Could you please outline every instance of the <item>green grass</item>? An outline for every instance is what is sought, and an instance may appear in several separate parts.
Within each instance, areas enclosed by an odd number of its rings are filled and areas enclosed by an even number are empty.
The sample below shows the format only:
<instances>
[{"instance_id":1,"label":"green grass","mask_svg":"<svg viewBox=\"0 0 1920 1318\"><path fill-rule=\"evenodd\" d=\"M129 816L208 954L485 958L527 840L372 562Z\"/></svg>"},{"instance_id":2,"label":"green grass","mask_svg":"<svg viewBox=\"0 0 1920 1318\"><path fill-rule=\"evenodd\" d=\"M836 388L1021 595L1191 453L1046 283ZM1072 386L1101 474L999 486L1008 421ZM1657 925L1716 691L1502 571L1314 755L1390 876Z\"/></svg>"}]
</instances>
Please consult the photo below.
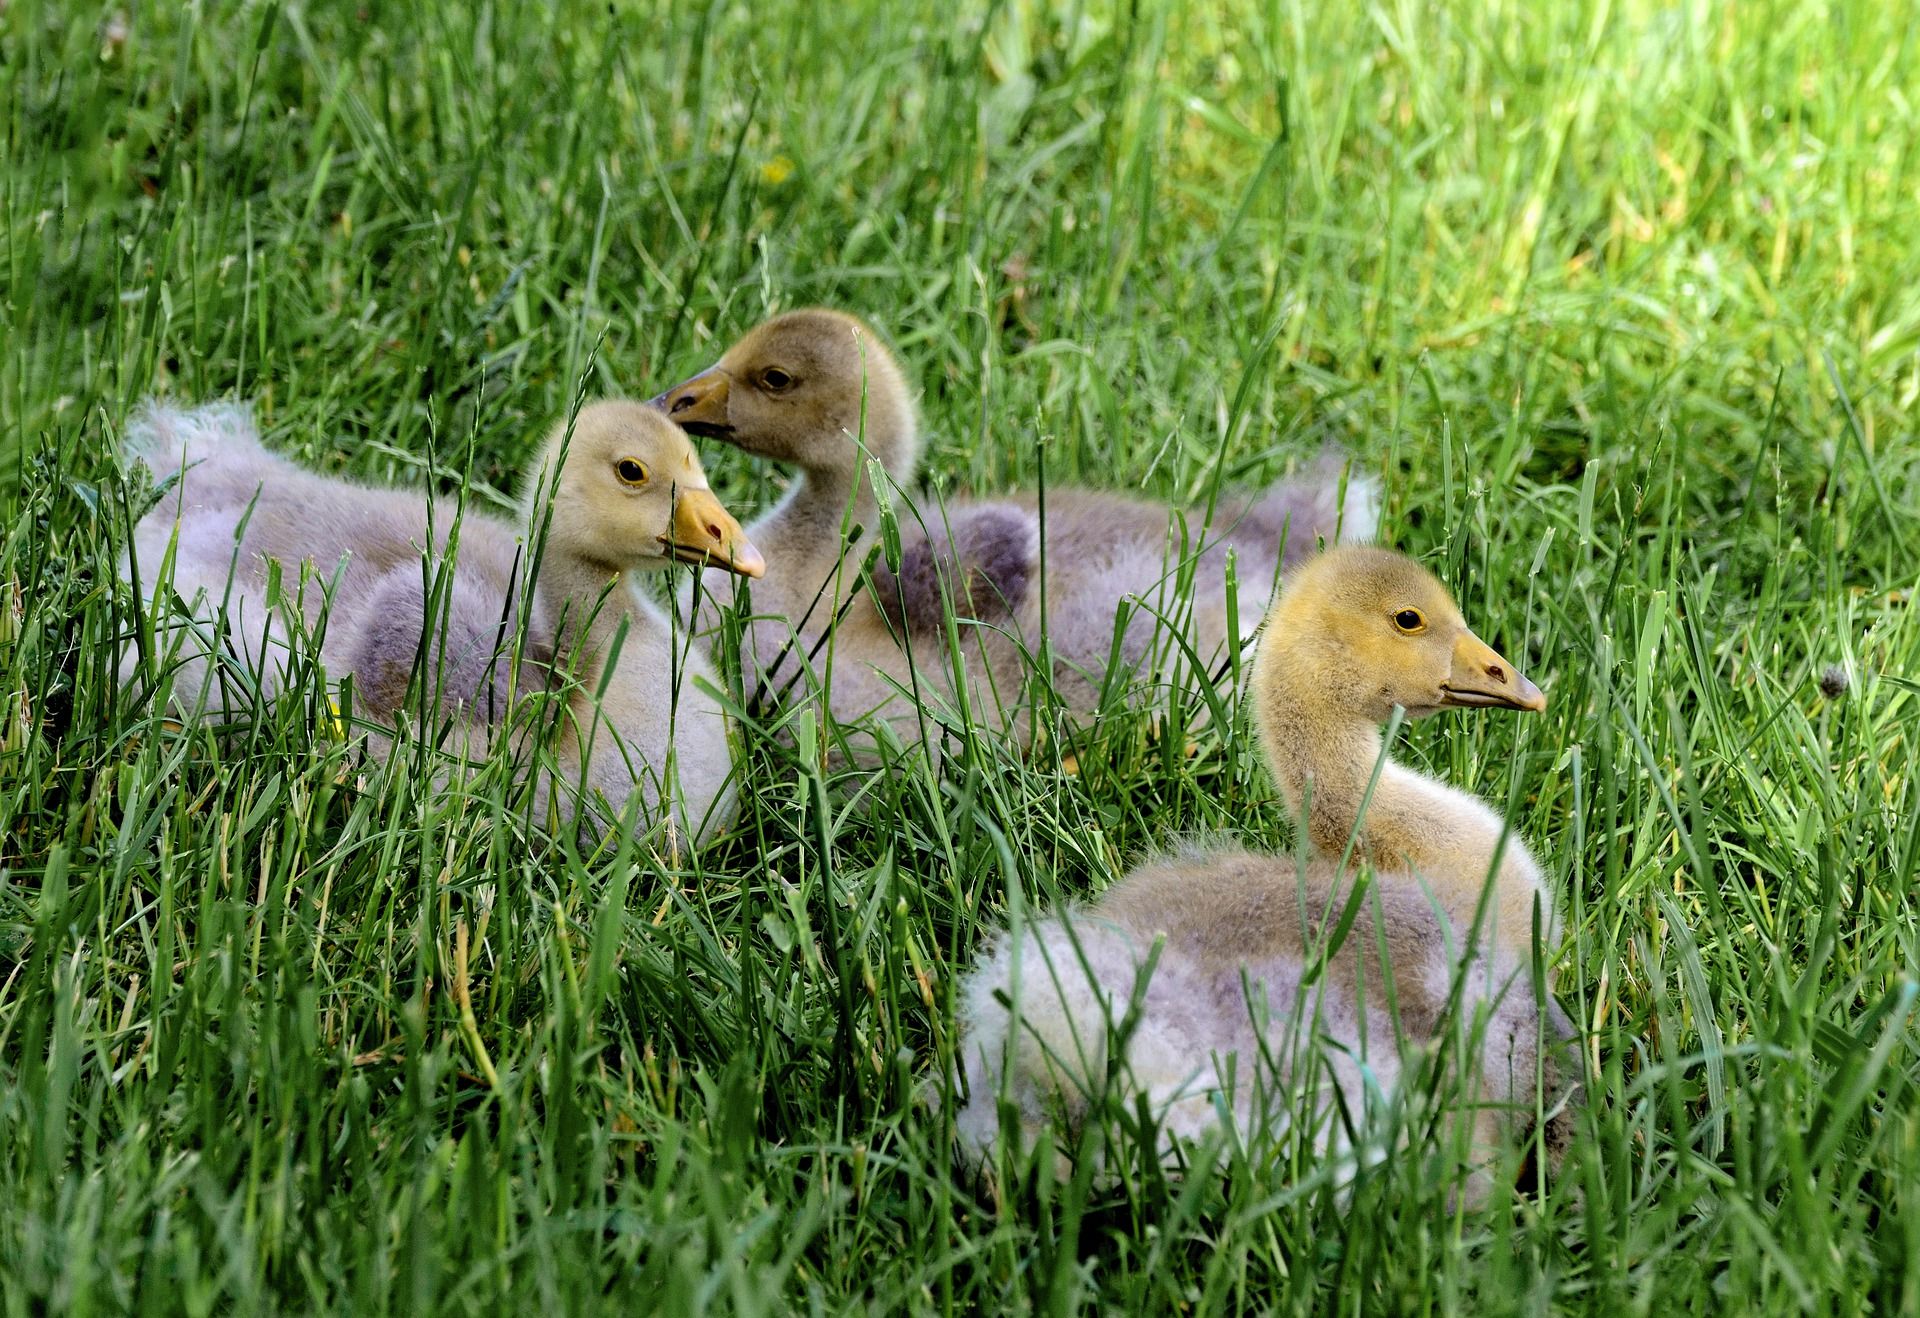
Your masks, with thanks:
<instances>
[{"instance_id":1,"label":"green grass","mask_svg":"<svg viewBox=\"0 0 1920 1318\"><path fill-rule=\"evenodd\" d=\"M1920 1125L1912 1003L1920 952L1915 398L1920 395L1920 38L1896 5L1571 3L853 4L137 6L118 37L112 7L16 0L0 12L0 469L0 1291L6 1311L499 1310L821 1311L1871 1311L1920 1309ZM1278 848L1289 832L1244 730L1214 723L1189 759L1142 714L1116 720L1076 777L978 736L956 740L943 774L816 769L777 740L750 739L748 808L734 837L689 856L631 843L604 854L527 834L499 777L448 795L410 764L365 765L298 699L221 738L115 685L115 640L135 618L114 566L138 494L114 474L115 436L142 395L254 398L273 443L322 469L498 495L576 390L645 397L777 305L855 307L890 333L922 387L934 490L1077 480L1183 498L1277 473L1337 439L1386 482L1386 538L1437 567L1480 629L1550 689L1545 717L1436 719L1403 738L1404 755L1511 807L1566 900L1560 990L1587 1030L1592 1106L1559 1182L1461 1219L1411 1160L1365 1176L1351 1198L1259 1157L1184 1182L1133 1169L1109 1184L1031 1176L995 1198L957 1171L943 1118L916 1098L953 1052L952 983L1008 907L1094 892L1172 836L1227 827ZM779 473L708 446L720 494L744 513L774 494ZM1827 664L1851 673L1842 697L1816 688Z\"/></svg>"}]
</instances>

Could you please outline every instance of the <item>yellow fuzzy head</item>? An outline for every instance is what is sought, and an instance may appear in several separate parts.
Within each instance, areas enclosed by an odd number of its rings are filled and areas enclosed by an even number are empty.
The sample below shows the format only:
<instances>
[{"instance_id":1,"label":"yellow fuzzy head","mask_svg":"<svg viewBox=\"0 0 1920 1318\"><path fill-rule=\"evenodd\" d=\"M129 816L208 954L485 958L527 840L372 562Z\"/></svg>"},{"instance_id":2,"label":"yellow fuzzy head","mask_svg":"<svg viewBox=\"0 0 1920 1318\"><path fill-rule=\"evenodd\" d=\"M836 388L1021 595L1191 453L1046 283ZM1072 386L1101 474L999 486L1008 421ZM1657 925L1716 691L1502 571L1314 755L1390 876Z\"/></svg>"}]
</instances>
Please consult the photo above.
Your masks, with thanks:
<instances>
[{"instance_id":1,"label":"yellow fuzzy head","mask_svg":"<svg viewBox=\"0 0 1920 1318\"><path fill-rule=\"evenodd\" d=\"M1377 723L1386 722L1396 704L1416 719L1446 707L1503 707L1537 712L1545 708L1545 695L1513 665L1472 632L1445 587L1426 569L1400 553L1368 546L1335 547L1314 558L1290 576L1265 625L1254 681L1264 688L1278 688L1275 699L1305 701Z\"/></svg>"},{"instance_id":2,"label":"yellow fuzzy head","mask_svg":"<svg viewBox=\"0 0 1920 1318\"><path fill-rule=\"evenodd\" d=\"M827 309L806 309L782 314L759 325L734 344L715 365L658 396L652 404L692 434L719 437L747 451L812 468L852 469L859 457L855 436L886 436L896 449L886 457L896 475L909 469L917 454L917 424L907 383L891 353L869 327L851 315Z\"/></svg>"},{"instance_id":3,"label":"yellow fuzzy head","mask_svg":"<svg viewBox=\"0 0 1920 1318\"><path fill-rule=\"evenodd\" d=\"M548 544L562 553L615 570L647 569L675 560L714 564L748 576L760 576L765 564L737 522L710 492L704 472L687 435L645 404L607 400L582 407L570 430L564 421L553 429L532 472L531 497L552 499Z\"/></svg>"}]
</instances>

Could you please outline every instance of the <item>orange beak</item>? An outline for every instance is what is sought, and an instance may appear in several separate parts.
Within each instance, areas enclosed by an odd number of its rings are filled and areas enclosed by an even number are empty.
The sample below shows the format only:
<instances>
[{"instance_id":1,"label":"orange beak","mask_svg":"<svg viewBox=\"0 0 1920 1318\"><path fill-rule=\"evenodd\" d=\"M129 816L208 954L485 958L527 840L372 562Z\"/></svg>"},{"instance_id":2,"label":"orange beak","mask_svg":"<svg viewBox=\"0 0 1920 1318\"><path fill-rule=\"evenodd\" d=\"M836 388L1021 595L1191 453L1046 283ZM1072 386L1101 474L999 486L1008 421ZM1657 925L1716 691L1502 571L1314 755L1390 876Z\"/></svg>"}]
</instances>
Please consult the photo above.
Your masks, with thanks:
<instances>
[{"instance_id":1,"label":"orange beak","mask_svg":"<svg viewBox=\"0 0 1920 1318\"><path fill-rule=\"evenodd\" d=\"M675 423L690 433L702 436L719 437L732 433L728 407L731 378L721 367L717 365L658 395L650 405L663 412Z\"/></svg>"},{"instance_id":2,"label":"orange beak","mask_svg":"<svg viewBox=\"0 0 1920 1318\"><path fill-rule=\"evenodd\" d=\"M720 566L743 576L758 578L764 575L765 559L749 540L737 521L726 511L710 491L703 489L682 489L676 494L671 533L659 537L671 557L683 561Z\"/></svg>"},{"instance_id":3,"label":"orange beak","mask_svg":"<svg viewBox=\"0 0 1920 1318\"><path fill-rule=\"evenodd\" d=\"M1465 631L1455 643L1448 680L1442 685L1442 704L1448 706L1490 708L1508 708L1532 712L1544 711L1547 702L1543 692L1503 657L1470 631Z\"/></svg>"}]
</instances>

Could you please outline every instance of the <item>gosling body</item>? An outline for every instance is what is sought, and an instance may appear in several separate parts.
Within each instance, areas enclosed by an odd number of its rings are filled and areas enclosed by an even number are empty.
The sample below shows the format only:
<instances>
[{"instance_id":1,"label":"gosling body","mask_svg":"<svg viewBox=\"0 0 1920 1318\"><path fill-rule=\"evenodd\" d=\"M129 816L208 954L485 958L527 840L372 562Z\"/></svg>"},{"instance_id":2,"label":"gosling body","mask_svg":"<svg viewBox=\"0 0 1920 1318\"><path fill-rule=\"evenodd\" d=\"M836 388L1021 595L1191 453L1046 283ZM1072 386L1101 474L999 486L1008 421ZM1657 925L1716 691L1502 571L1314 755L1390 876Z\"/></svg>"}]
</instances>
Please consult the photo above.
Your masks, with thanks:
<instances>
[{"instance_id":1,"label":"gosling body","mask_svg":"<svg viewBox=\"0 0 1920 1318\"><path fill-rule=\"evenodd\" d=\"M997 938L959 987L965 1103L956 1118L961 1141L984 1159L1001 1140L1003 1101L1025 1145L1080 1122L1112 1072L1130 1095L1144 1095L1170 1138L1201 1140L1228 1110L1242 1139L1272 1136L1300 1113L1312 1115L1314 1144L1328 1157L1354 1157L1347 1121L1365 1131L1392 1108L1409 1058L1451 1045L1462 1102L1449 1113L1478 1164L1469 1185L1477 1198L1487 1190L1485 1166L1510 1136L1565 1097L1567 1019L1532 979L1535 928L1549 945L1559 932L1552 897L1526 844L1484 801L1386 759L1379 728L1398 705L1417 718L1451 705L1541 709L1541 692L1470 631L1439 584L1409 560L1385 551L1343 547L1299 570L1268 617L1248 690L1263 747L1280 792L1304 827L1298 854L1274 856L1232 846L1189 845L1145 863L1091 903L1017 925ZM1363 874L1368 884L1354 925L1336 946L1333 932ZM1560 1115L1545 1132L1550 1153L1563 1147L1570 1122Z\"/></svg>"},{"instance_id":2,"label":"gosling body","mask_svg":"<svg viewBox=\"0 0 1920 1318\"><path fill-rule=\"evenodd\" d=\"M358 710L387 726L410 714L437 722L469 754L483 754L504 726L530 736L530 724L508 718L518 698L542 691L564 706L552 745L560 770L552 802L569 818L579 790L597 791L616 813L637 793L640 822L657 818L666 799L680 831L705 836L732 815L731 752L723 709L700 685L713 679L703 652L638 589L641 577L677 559L713 561L746 573L763 569L758 553L712 496L686 437L640 404L600 402L548 435L528 484L519 525L413 491L376 488L318 475L265 448L246 409L227 404L186 410L150 405L129 428L127 452L170 486L136 527L126 571L152 600L184 602L185 613L161 612L192 634L171 651L172 689L184 713L226 720L274 700L300 666L317 658L331 679L352 677ZM537 573L527 558L541 544Z\"/></svg>"},{"instance_id":3,"label":"gosling body","mask_svg":"<svg viewBox=\"0 0 1920 1318\"><path fill-rule=\"evenodd\" d=\"M786 498L750 528L776 566L754 589L746 656L762 687L825 689L832 713L843 722L877 710L904 726L917 716L894 703L901 689L966 700L973 715L1014 728L1024 726L1026 678L1043 650L1052 657L1046 675L1073 715L1091 714L1111 679L1130 685L1186 646L1210 669L1240 640L1231 620L1246 628L1263 613L1283 563L1299 562L1325 540L1369 537L1375 521L1373 486L1324 462L1303 479L1225 499L1210 520L1126 495L1072 488L1049 490L1044 504L1032 493L907 508L894 492L913 485L920 453L919 426L909 387L898 363L869 327L845 313L811 308L779 316L752 330L711 368L653 400L688 430L801 469ZM877 560L871 593L856 572L875 542L881 496L895 503L902 539L898 571ZM949 622L962 655L963 681L952 670ZM875 495L867 461L879 465L890 488ZM700 604L702 627L716 621L717 601ZM866 537L849 550L843 533L857 525ZM1237 560L1231 602L1225 566L1229 553ZM1179 585L1186 560L1193 560L1190 590Z\"/></svg>"}]
</instances>

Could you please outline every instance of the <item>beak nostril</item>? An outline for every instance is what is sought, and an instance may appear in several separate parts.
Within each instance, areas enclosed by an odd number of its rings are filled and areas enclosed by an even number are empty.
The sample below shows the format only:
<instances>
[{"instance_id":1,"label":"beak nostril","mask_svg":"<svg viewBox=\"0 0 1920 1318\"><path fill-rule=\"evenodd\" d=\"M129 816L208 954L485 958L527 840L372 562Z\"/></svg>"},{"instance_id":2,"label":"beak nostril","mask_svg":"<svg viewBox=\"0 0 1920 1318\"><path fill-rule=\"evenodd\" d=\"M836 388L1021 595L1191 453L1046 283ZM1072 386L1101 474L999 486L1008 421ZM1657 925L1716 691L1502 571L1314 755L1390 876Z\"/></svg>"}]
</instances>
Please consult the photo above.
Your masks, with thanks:
<instances>
[{"instance_id":1,"label":"beak nostril","mask_svg":"<svg viewBox=\"0 0 1920 1318\"><path fill-rule=\"evenodd\" d=\"M1503 667L1497 664L1490 664L1487 668L1487 672L1489 677L1496 681L1504 682L1507 678L1507 674Z\"/></svg>"},{"instance_id":2,"label":"beak nostril","mask_svg":"<svg viewBox=\"0 0 1920 1318\"><path fill-rule=\"evenodd\" d=\"M719 541L723 538L721 530L717 525L709 524L706 528L709 534L715 541Z\"/></svg>"},{"instance_id":3,"label":"beak nostril","mask_svg":"<svg viewBox=\"0 0 1920 1318\"><path fill-rule=\"evenodd\" d=\"M695 402L693 395L687 394L673 400L670 406L670 414L676 414L692 406Z\"/></svg>"}]
</instances>

